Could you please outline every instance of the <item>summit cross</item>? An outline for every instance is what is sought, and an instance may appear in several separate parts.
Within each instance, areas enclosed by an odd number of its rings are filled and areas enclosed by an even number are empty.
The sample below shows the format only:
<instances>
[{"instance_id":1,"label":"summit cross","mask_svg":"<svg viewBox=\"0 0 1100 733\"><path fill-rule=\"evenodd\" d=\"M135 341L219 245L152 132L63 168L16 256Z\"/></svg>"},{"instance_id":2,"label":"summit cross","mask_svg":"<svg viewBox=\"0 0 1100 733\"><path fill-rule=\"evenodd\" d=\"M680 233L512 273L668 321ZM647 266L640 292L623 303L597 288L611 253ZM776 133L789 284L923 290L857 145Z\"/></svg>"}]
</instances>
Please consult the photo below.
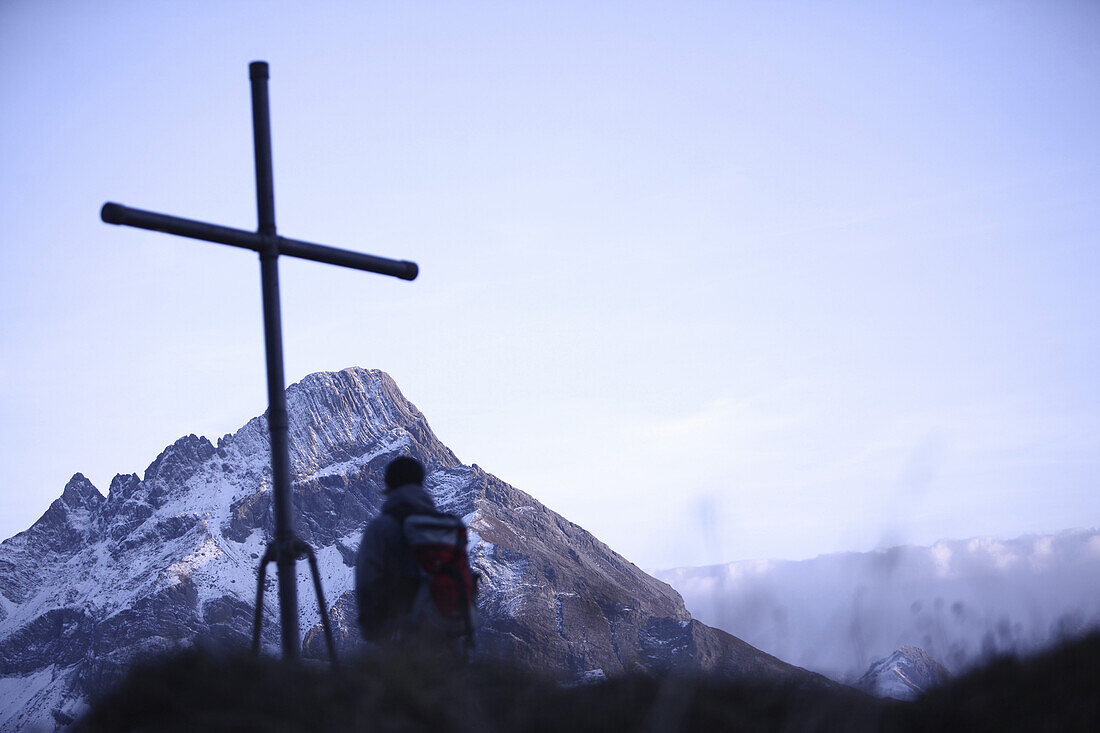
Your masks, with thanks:
<instances>
[{"instance_id":1,"label":"summit cross","mask_svg":"<svg viewBox=\"0 0 1100 733\"><path fill-rule=\"evenodd\" d=\"M413 262L389 259L283 237L276 233L274 203L268 85L269 72L267 62L257 61L249 65L254 141L258 222L258 231L251 232L133 208L110 202L103 204L100 218L106 223L124 225L253 250L259 253L269 402L268 421L270 431L275 535L260 565L253 642L253 648L258 650L265 570L269 561L277 565L283 657L296 660L301 652L297 594L296 561L304 555L309 559L330 656L335 662L333 641L313 550L295 535L290 489L290 465L277 262L280 254L412 280L418 276L418 266Z\"/></svg>"}]
</instances>

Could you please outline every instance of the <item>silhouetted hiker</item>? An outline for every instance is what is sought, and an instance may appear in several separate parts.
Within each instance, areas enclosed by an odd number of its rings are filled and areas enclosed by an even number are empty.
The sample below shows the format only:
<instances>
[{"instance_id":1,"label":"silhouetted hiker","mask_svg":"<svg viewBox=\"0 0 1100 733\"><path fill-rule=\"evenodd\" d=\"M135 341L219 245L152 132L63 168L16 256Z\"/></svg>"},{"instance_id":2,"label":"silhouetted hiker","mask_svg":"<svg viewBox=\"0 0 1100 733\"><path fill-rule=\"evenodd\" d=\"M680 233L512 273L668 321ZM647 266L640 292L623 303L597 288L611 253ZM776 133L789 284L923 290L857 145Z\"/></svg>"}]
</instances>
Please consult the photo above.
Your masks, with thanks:
<instances>
[{"instance_id":1,"label":"silhouetted hiker","mask_svg":"<svg viewBox=\"0 0 1100 733\"><path fill-rule=\"evenodd\" d=\"M356 585L360 627L366 641L381 643L391 642L451 646L450 641L461 641L463 652L473 644L475 587L466 552L466 528L459 518L438 511L423 487L424 469L416 459L401 456L390 463L385 470L385 500L380 514L367 525L360 545L356 566Z\"/></svg>"}]
</instances>

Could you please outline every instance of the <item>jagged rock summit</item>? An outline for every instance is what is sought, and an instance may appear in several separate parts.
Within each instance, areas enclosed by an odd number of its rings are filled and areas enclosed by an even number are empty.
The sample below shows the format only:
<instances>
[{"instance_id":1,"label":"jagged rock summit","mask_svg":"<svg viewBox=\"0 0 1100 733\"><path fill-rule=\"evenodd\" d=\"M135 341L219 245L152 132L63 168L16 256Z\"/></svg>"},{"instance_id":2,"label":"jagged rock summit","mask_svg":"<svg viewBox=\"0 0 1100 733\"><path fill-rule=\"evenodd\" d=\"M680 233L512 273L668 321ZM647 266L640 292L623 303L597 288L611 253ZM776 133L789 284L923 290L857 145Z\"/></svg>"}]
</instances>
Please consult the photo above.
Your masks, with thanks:
<instances>
[{"instance_id":1,"label":"jagged rock summit","mask_svg":"<svg viewBox=\"0 0 1100 733\"><path fill-rule=\"evenodd\" d=\"M914 700L925 692L946 683L951 676L947 669L919 647L907 645L901 647L890 655L872 663L867 671L856 683L856 687L870 694L880 697L888 697L901 700Z\"/></svg>"},{"instance_id":2,"label":"jagged rock summit","mask_svg":"<svg viewBox=\"0 0 1100 733\"><path fill-rule=\"evenodd\" d=\"M341 372L312 374L287 390L296 531L316 549L339 648L346 652L358 643L351 572L362 526L380 509L383 467L393 458L404 453L422 460L429 474L425 485L441 509L463 516L470 528L472 562L481 574L479 652L533 668L569 676L639 670L719 670L730 675L783 676L823 680L763 653L729 635L692 620L673 588L647 575L578 526L475 465L464 465L434 434L420 411L403 397L393 380L383 372L352 367ZM80 473L73 476L61 495L32 527L0 544L0 730L65 725L135 657L189 644L244 645L250 639L257 563L270 539L271 505L268 428L262 415L216 443L190 434L162 451L143 475L116 475L105 498ZM300 612L306 654L324 657L318 613L304 566L299 575ZM275 591L269 582L263 639L272 649L278 646Z\"/></svg>"}]
</instances>

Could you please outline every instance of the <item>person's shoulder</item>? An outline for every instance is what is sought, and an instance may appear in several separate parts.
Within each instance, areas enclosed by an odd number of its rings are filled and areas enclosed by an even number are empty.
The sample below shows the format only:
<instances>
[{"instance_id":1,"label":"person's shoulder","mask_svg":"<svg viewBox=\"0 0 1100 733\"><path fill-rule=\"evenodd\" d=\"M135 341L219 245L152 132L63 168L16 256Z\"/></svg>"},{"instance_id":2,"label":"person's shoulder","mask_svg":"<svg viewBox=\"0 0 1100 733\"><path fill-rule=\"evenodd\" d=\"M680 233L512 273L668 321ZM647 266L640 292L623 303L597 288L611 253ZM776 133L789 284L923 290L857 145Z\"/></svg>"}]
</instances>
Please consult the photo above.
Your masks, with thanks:
<instances>
[{"instance_id":1,"label":"person's shoulder","mask_svg":"<svg viewBox=\"0 0 1100 733\"><path fill-rule=\"evenodd\" d=\"M395 515L393 512L383 511L369 521L364 533L365 534L388 536L402 531L402 527L403 517Z\"/></svg>"},{"instance_id":2,"label":"person's shoulder","mask_svg":"<svg viewBox=\"0 0 1100 733\"><path fill-rule=\"evenodd\" d=\"M384 535L392 531L393 526L395 526L395 521L392 517L384 513L380 513L368 521L363 531L363 539L373 536Z\"/></svg>"}]
</instances>

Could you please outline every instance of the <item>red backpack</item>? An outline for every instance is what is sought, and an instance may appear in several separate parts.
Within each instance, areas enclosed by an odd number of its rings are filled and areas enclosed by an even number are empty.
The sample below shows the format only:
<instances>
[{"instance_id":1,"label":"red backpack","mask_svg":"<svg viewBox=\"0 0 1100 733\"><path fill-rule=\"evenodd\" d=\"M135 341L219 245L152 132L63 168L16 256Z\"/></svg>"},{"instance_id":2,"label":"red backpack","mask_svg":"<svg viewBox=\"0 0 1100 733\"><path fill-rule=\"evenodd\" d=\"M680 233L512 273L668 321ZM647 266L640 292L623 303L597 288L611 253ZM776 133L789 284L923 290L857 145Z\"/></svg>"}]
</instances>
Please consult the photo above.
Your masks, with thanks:
<instances>
[{"instance_id":1,"label":"red backpack","mask_svg":"<svg viewBox=\"0 0 1100 733\"><path fill-rule=\"evenodd\" d=\"M476 619L476 577L471 570L467 553L467 529L460 519L452 515L441 513L411 513L403 519L404 534L419 573L419 582L410 612L411 620L415 626L448 637L465 637L466 646L472 646Z\"/></svg>"}]
</instances>

